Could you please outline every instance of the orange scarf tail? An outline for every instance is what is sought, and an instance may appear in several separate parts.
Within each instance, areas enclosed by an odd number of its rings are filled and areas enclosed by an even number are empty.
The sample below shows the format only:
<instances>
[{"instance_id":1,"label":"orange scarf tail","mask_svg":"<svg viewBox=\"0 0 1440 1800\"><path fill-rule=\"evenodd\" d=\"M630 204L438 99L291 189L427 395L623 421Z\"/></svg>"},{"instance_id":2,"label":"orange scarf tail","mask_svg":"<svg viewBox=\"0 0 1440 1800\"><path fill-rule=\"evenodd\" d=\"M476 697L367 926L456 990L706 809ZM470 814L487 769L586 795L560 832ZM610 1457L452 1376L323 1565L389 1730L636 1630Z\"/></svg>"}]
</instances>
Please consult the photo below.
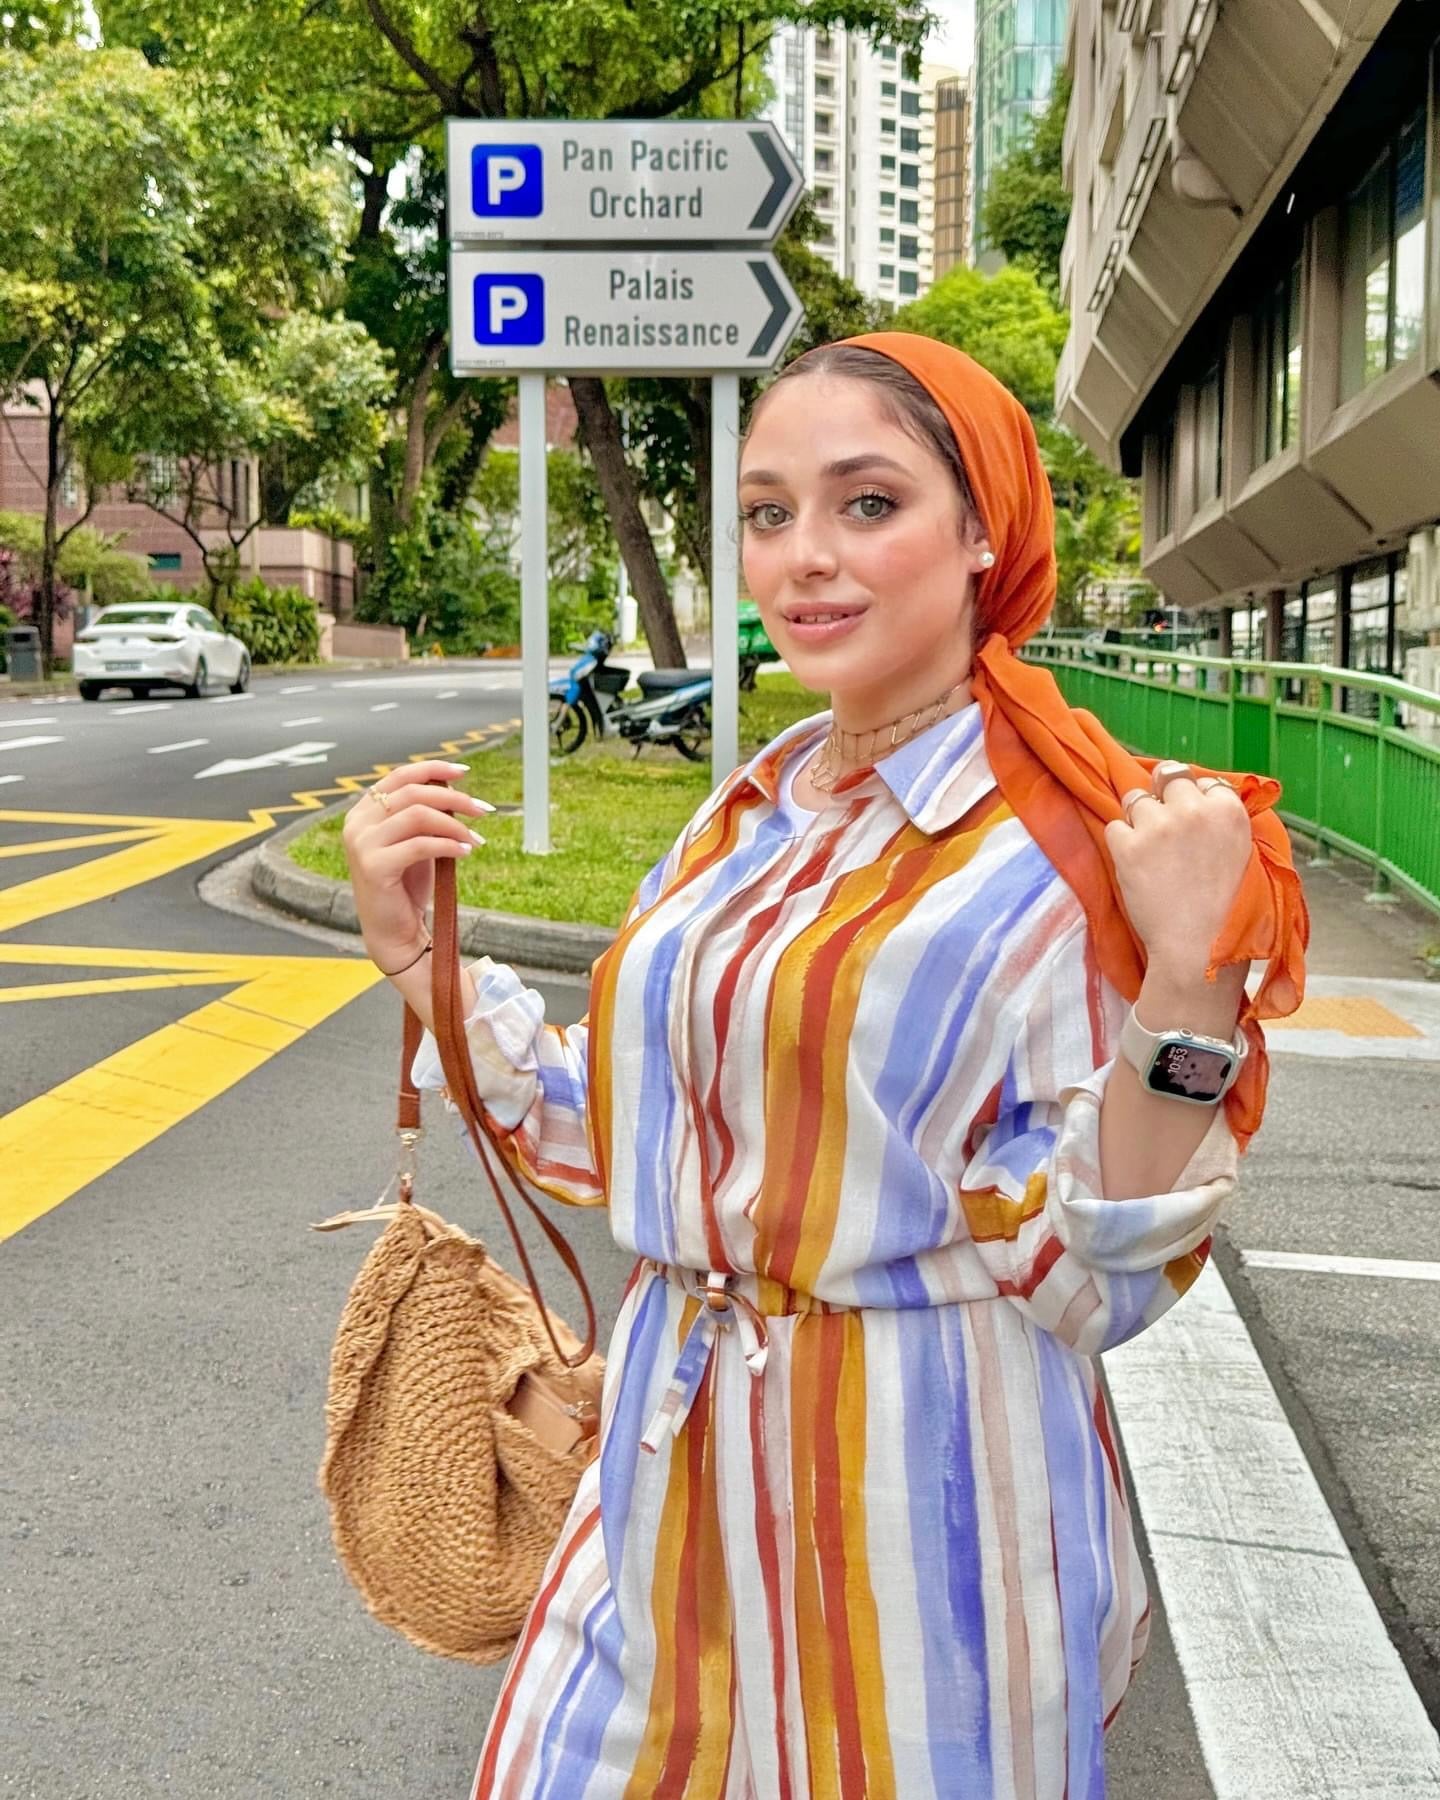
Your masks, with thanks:
<instances>
[{"instance_id":1,"label":"orange scarf tail","mask_svg":"<svg viewBox=\"0 0 1440 1800\"><path fill-rule=\"evenodd\" d=\"M1050 670L1018 660L1002 637L991 637L978 653L974 689L984 720L987 754L1002 795L1077 895L1085 912L1098 963L1105 977L1132 1003L1141 991L1146 953L1125 912L1104 835L1105 825L1124 816L1119 798L1132 787L1149 787L1158 758L1136 757L1110 736L1091 713L1067 705ZM1308 913L1285 829L1272 810L1280 785L1269 778L1192 766L1197 775L1220 774L1236 786L1251 818L1252 855L1225 927L1210 948L1207 980L1227 964L1264 961L1265 971L1257 993L1243 1003L1240 1017L1251 1051L1224 1104L1236 1141L1243 1150L1261 1123L1268 1083L1268 1057L1259 1019L1288 1015L1300 1005L1304 990L1304 953L1309 937Z\"/></svg>"}]
</instances>

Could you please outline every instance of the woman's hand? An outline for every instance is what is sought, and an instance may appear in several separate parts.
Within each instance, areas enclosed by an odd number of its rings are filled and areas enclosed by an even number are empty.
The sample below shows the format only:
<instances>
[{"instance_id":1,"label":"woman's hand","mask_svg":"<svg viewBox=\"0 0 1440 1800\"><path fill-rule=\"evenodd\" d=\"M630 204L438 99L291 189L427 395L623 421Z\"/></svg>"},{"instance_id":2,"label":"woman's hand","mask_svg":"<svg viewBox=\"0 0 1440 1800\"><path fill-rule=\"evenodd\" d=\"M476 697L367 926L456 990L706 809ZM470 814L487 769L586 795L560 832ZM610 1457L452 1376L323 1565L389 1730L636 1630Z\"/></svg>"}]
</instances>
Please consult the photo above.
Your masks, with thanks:
<instances>
[{"instance_id":1,"label":"woman's hand","mask_svg":"<svg viewBox=\"0 0 1440 1800\"><path fill-rule=\"evenodd\" d=\"M427 935L424 915L433 895L434 863L438 857L462 858L485 840L465 823L465 816L495 811L490 804L447 785L466 772L466 765L429 760L392 770L367 790L346 814L342 835L366 949L375 965L388 973L399 969L423 944Z\"/></svg>"},{"instance_id":2,"label":"woman's hand","mask_svg":"<svg viewBox=\"0 0 1440 1800\"><path fill-rule=\"evenodd\" d=\"M1156 765L1150 789L1134 789L1124 797L1129 820L1111 822L1105 830L1127 916L1145 947L1149 969L1181 983L1202 982L1212 945L1221 933L1248 866L1253 847L1249 816L1236 790L1215 778L1193 779L1186 764L1170 762Z\"/></svg>"}]
</instances>

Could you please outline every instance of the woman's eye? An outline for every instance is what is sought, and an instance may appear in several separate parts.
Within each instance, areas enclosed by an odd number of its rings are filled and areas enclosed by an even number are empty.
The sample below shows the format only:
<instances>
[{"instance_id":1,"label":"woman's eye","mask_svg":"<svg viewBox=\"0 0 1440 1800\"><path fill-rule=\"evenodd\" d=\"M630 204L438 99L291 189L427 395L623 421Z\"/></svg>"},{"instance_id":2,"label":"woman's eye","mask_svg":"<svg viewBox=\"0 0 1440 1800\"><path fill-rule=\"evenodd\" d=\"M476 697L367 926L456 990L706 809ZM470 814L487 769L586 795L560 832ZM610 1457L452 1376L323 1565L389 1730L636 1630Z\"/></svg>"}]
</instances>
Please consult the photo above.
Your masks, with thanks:
<instances>
[{"instance_id":1,"label":"woman's eye","mask_svg":"<svg viewBox=\"0 0 1440 1800\"><path fill-rule=\"evenodd\" d=\"M784 522L786 516L785 509L777 503L759 503L749 509L745 515L746 520L751 526L763 531L775 528Z\"/></svg>"},{"instance_id":2,"label":"woman's eye","mask_svg":"<svg viewBox=\"0 0 1440 1800\"><path fill-rule=\"evenodd\" d=\"M872 522L885 518L894 510L895 502L888 496L878 493L867 493L857 496L849 505L857 517L868 522Z\"/></svg>"}]
</instances>

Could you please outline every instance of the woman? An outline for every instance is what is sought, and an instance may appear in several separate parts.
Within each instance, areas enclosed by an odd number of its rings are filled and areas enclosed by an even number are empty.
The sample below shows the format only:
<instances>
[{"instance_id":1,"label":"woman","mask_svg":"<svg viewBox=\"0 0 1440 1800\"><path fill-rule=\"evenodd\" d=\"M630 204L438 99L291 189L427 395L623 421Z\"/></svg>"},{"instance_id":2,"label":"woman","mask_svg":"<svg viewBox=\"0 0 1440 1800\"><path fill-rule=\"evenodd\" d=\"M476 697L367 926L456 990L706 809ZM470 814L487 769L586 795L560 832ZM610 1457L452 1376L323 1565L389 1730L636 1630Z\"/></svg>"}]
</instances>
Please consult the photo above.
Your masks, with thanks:
<instances>
[{"instance_id":1,"label":"woman","mask_svg":"<svg viewBox=\"0 0 1440 1800\"><path fill-rule=\"evenodd\" d=\"M587 1473L504 1682L473 1794L599 1800L966 1795L967 1800L1079 1800L1104 1794L1103 1736L1145 1642L1148 1608L1094 1356L1157 1318L1192 1281L1264 1100L1264 1049L1254 1014L1298 1006L1307 921L1268 783L1138 764L1011 653L1054 601L1053 514L1029 419L1003 388L961 353L901 333L813 351L775 382L757 406L740 467L745 576L772 639L804 685L829 692L833 709L790 728L715 792L637 894L614 946L595 966L588 1020L566 1030L544 1024L541 997L485 958L466 979L468 1033L494 1139L517 1168L564 1202L609 1205L615 1239L639 1256L609 1351L600 1458ZM368 949L416 1009L427 1009L423 913L431 857L469 853L468 802L443 763L393 772L348 817L346 837ZM1156 1093L1117 1048L1132 1000L1144 1029L1198 1032L1235 1045L1209 1054L1238 1077L1218 1105ZM1256 1004L1243 996L1250 959L1268 960ZM428 1044L416 1078L441 1079Z\"/></svg>"}]
</instances>

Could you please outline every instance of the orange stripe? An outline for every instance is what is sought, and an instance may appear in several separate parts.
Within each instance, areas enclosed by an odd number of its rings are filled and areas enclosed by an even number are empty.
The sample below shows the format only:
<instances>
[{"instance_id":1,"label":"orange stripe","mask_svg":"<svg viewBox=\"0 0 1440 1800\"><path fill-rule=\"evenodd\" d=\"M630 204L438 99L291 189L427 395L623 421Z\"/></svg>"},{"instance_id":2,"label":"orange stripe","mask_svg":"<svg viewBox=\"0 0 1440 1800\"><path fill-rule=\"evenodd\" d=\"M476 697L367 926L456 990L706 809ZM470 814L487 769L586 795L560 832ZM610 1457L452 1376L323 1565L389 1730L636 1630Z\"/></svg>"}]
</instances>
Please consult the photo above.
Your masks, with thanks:
<instances>
[{"instance_id":1,"label":"orange stripe","mask_svg":"<svg viewBox=\"0 0 1440 1800\"><path fill-rule=\"evenodd\" d=\"M822 1315L797 1327L793 1337L791 1391L791 1472L794 1543L794 1594L796 1649L809 1764L809 1800L840 1800L840 1775L837 1761L830 1634L827 1627L820 1575L817 1522L815 1419L818 1411L819 1363L826 1323Z\"/></svg>"},{"instance_id":2,"label":"orange stripe","mask_svg":"<svg viewBox=\"0 0 1440 1800\"><path fill-rule=\"evenodd\" d=\"M824 1611L832 1652L832 1678L841 1800L866 1800L865 1761L861 1737L850 1611L851 1584L847 1564L846 1510L856 1496L847 1496L842 1489L838 1409L841 1365L845 1350L846 1315L840 1313L809 1328L822 1338L818 1385L814 1393L815 1431L815 1531L818 1547Z\"/></svg>"},{"instance_id":3,"label":"orange stripe","mask_svg":"<svg viewBox=\"0 0 1440 1800\"><path fill-rule=\"evenodd\" d=\"M1044 1211L1048 1185L1044 1170L1035 1172L1027 1181L1024 1196L1019 1200L1012 1199L994 1188L979 1190L958 1189L958 1196L972 1239L978 1243L1016 1239L1023 1224Z\"/></svg>"},{"instance_id":4,"label":"orange stripe","mask_svg":"<svg viewBox=\"0 0 1440 1800\"><path fill-rule=\"evenodd\" d=\"M756 1500L757 1549L765 1601L767 1629L770 1643L772 1695L777 1725L775 1743L779 1789L776 1800L793 1800L786 1715L785 1652L786 1632L782 1603L781 1573L774 1499L770 1492L765 1450L764 1382L758 1379L750 1383L750 1429L752 1476Z\"/></svg>"}]
</instances>

